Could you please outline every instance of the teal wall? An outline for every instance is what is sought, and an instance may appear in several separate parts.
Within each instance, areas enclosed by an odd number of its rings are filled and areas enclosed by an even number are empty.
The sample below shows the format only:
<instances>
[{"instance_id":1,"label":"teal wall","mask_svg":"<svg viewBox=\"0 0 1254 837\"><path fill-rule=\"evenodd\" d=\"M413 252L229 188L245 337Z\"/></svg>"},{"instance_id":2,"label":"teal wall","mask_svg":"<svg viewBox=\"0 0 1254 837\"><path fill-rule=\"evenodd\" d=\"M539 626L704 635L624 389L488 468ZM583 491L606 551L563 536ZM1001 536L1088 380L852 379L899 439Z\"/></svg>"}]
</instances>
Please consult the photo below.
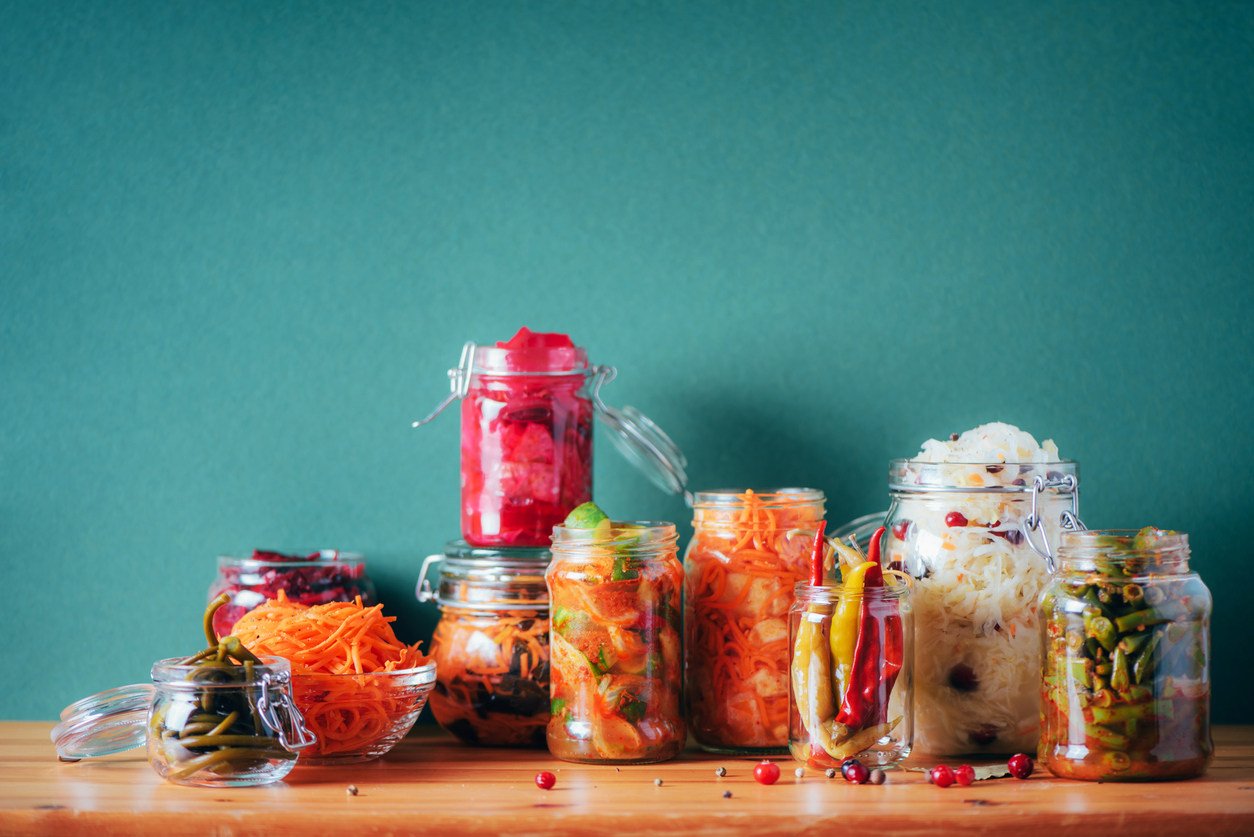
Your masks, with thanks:
<instances>
[{"instance_id":1,"label":"teal wall","mask_svg":"<svg viewBox=\"0 0 1254 837\"><path fill-rule=\"evenodd\" d=\"M1090 526L1166 525L1191 533L1196 565L1215 592L1214 663L1217 720L1252 723L1248 602L1254 411L1254 6L1249 3L724 2L418 3L112 2L0 3L0 527L6 638L0 645L0 718L51 718L72 699L145 676L152 660L200 648L199 617L216 554L259 547L332 546L362 550L404 638L428 639L436 614L411 594L421 558L458 534L458 424L451 415L417 431L408 426L442 398L462 341L504 339L520 326L569 332L621 375L604 394L652 415L689 453L693 487L801 482L826 490L834 522L886 506L887 460L916 452L921 441L999 418L1049 438L1082 464L1083 515ZM628 467L600 438L596 496L615 516L682 520L687 510Z\"/></svg>"}]
</instances>

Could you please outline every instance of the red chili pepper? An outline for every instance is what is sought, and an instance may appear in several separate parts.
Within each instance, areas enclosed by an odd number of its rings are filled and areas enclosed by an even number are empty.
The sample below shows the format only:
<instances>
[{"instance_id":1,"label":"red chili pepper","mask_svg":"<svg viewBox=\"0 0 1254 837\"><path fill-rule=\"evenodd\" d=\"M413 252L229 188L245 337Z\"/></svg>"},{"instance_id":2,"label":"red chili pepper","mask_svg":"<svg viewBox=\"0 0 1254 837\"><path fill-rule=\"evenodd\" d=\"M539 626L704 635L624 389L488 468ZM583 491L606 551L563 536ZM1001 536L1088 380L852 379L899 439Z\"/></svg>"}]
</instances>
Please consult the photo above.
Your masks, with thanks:
<instances>
[{"instance_id":1,"label":"red chili pepper","mask_svg":"<svg viewBox=\"0 0 1254 837\"><path fill-rule=\"evenodd\" d=\"M817 528L811 557L810 570L810 585L817 587L823 585L825 573L823 563L825 541L823 537L826 521L820 520Z\"/></svg>"},{"instance_id":2,"label":"red chili pepper","mask_svg":"<svg viewBox=\"0 0 1254 837\"><path fill-rule=\"evenodd\" d=\"M863 595L859 615L859 626L849 684L836 720L854 729L863 729L873 724L886 724L888 699L903 664L904 652L903 628L898 607L893 601L872 601L866 591L884 586L883 573L879 563L881 555L880 543L886 530L883 526L872 535L867 560L872 563L863 578Z\"/></svg>"}]
</instances>

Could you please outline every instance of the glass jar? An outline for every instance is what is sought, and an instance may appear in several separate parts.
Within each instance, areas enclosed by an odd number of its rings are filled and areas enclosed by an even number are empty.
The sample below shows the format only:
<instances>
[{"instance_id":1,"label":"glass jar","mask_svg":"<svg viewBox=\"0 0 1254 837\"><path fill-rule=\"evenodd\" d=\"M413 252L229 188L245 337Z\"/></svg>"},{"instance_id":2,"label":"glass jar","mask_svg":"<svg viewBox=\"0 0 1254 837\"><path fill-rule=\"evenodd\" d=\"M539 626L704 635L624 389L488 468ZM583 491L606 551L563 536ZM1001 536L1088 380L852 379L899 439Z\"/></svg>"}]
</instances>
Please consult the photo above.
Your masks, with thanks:
<instances>
[{"instance_id":1,"label":"glass jar","mask_svg":"<svg viewBox=\"0 0 1254 837\"><path fill-rule=\"evenodd\" d=\"M451 391L444 401L414 427L429 423L453 401L461 398L461 513L463 538L472 545L482 547L547 547L554 526L562 523L572 509L592 498L593 414L601 419L614 446L658 486L671 493L684 493L686 459L666 434L651 421L629 405L620 410L606 405L599 396L600 387L617 377L613 366L590 366L585 348L576 346L567 335L534 333L524 327L509 341L490 346L465 343L458 368L449 370Z\"/></svg>"},{"instance_id":2,"label":"glass jar","mask_svg":"<svg viewBox=\"0 0 1254 837\"><path fill-rule=\"evenodd\" d=\"M1011 753L1034 750L1038 738L1040 650L1037 638L1036 600L1051 576L1047 555L1032 545L1042 537L1054 544L1061 529L1078 521L1078 467L1075 462L961 464L895 460L890 469L891 507L885 522L884 559L888 568L902 569L915 579L912 601L917 623L914 750L936 756L976 753Z\"/></svg>"},{"instance_id":3,"label":"glass jar","mask_svg":"<svg viewBox=\"0 0 1254 837\"><path fill-rule=\"evenodd\" d=\"M817 586L799 582L789 618L789 640L791 651L789 719L789 748L794 758L811 768L839 768L844 759L857 758L869 767L891 767L910 755L913 737L913 617L907 585L886 574L885 584L869 587ZM839 649L845 646L852 655L842 666Z\"/></svg>"},{"instance_id":4,"label":"glass jar","mask_svg":"<svg viewBox=\"0 0 1254 837\"><path fill-rule=\"evenodd\" d=\"M551 562L546 574L551 600L552 714L547 729L548 748L557 758L580 763L642 764L663 761L678 754L686 742L686 731L680 708L681 672L680 621L683 569L677 557L677 533L672 523L616 521L594 530L554 527Z\"/></svg>"},{"instance_id":5,"label":"glass jar","mask_svg":"<svg viewBox=\"0 0 1254 837\"><path fill-rule=\"evenodd\" d=\"M358 595L367 608L377 603L376 589L366 572L364 557L360 554L324 548L305 555L293 555L257 550L249 557L219 556L217 575L209 589L208 601L212 601L224 592L231 594L231 601L214 613L213 626L219 638L229 635L236 621L246 613L270 599L276 598L281 589L291 601L310 606L332 602L353 602Z\"/></svg>"},{"instance_id":6,"label":"glass jar","mask_svg":"<svg viewBox=\"0 0 1254 837\"><path fill-rule=\"evenodd\" d=\"M1210 592L1196 573L1190 571L1187 534L1148 529L1140 531L1083 531L1063 533L1059 549L1060 571L1044 594L1039 609L1042 660L1040 762L1058 777L1104 781L1130 781L1189 778L1202 775L1214 756L1210 728L1209 631L1212 603Z\"/></svg>"},{"instance_id":7,"label":"glass jar","mask_svg":"<svg viewBox=\"0 0 1254 837\"><path fill-rule=\"evenodd\" d=\"M187 665L181 657L156 662L151 673L153 684L121 687L81 700L64 710L51 735L61 761L75 761L146 746L149 763L160 776L176 784L215 787L238 787L265 784L280 780L293 768L298 751L315 743L292 699L290 665L284 658L261 656L261 663L226 667Z\"/></svg>"},{"instance_id":8,"label":"glass jar","mask_svg":"<svg viewBox=\"0 0 1254 837\"><path fill-rule=\"evenodd\" d=\"M694 504L694 535L685 552L685 687L688 723L696 741L707 751L737 754L776 754L786 752L789 740L788 677L790 654L787 619L797 583L807 578L815 533L824 514L824 493L804 487L755 490L729 490L697 492Z\"/></svg>"},{"instance_id":9,"label":"glass jar","mask_svg":"<svg viewBox=\"0 0 1254 837\"><path fill-rule=\"evenodd\" d=\"M419 602L435 600L442 612L431 642L431 657L437 665L437 682L429 704L439 725L465 743L495 746L546 746L545 730L550 716L549 675L549 597L544 574L551 554L545 549L479 549L459 540L448 543L443 554L427 557L419 577L417 595ZM439 562L439 578L433 591L428 575L430 565Z\"/></svg>"}]
</instances>

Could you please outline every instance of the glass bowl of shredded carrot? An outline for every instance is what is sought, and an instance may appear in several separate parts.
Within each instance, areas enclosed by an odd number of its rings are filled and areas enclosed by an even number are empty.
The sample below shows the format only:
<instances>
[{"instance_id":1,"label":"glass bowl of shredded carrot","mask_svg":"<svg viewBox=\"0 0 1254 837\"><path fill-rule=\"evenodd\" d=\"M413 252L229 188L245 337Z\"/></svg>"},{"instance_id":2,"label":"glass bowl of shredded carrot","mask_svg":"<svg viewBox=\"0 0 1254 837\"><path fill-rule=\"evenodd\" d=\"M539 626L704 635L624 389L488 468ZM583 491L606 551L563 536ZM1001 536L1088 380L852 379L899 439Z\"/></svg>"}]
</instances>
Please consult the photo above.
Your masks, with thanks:
<instances>
[{"instance_id":1,"label":"glass bowl of shredded carrot","mask_svg":"<svg viewBox=\"0 0 1254 837\"><path fill-rule=\"evenodd\" d=\"M382 616L382 605L364 607L359 596L355 602L307 606L291 602L281 590L278 597L242 616L231 632L253 652L283 657L291 662L294 698L308 729L317 736L317 743L302 751L297 764L340 764L369 761L385 754L411 730L435 684L436 664L421 653L417 644L409 646L397 640L390 623L397 618Z\"/></svg>"}]
</instances>

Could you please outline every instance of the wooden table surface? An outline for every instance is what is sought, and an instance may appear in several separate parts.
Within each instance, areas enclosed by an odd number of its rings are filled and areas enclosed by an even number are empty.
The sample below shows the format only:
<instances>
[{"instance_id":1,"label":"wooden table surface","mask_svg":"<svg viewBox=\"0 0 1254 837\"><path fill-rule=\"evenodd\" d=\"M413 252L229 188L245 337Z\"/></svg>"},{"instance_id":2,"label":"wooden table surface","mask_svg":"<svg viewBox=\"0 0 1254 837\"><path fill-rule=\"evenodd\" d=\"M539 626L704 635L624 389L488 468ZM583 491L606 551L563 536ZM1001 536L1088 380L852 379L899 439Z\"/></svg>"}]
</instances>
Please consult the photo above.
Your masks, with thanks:
<instances>
[{"instance_id":1,"label":"wooden table surface","mask_svg":"<svg viewBox=\"0 0 1254 837\"><path fill-rule=\"evenodd\" d=\"M183 788L163 781L150 769L141 750L74 764L59 763L48 737L51 722L0 722L0 835L88 835L205 834L241 836L279 833L304 835L499 834L551 835L752 834L860 835L945 833L988 834L1000 837L1099 835L1254 834L1254 726L1216 729L1217 757L1206 777L1181 783L1097 784L1056 779L1039 771L1028 780L1001 779L943 789L924 783L922 775L893 771L886 786L854 786L812 770L797 780L794 761L779 759L783 774L776 786L757 785L751 777L752 760L707 755L691 749L667 764L616 768L562 763L545 752L468 748L432 728L421 728L377 762L341 767L297 767L282 784L242 789ZM556 788L546 792L533 785L538 770L552 770L558 777ZM350 782L360 790L356 797L345 792ZM726 778L715 777L717 766L727 767Z\"/></svg>"}]
</instances>

